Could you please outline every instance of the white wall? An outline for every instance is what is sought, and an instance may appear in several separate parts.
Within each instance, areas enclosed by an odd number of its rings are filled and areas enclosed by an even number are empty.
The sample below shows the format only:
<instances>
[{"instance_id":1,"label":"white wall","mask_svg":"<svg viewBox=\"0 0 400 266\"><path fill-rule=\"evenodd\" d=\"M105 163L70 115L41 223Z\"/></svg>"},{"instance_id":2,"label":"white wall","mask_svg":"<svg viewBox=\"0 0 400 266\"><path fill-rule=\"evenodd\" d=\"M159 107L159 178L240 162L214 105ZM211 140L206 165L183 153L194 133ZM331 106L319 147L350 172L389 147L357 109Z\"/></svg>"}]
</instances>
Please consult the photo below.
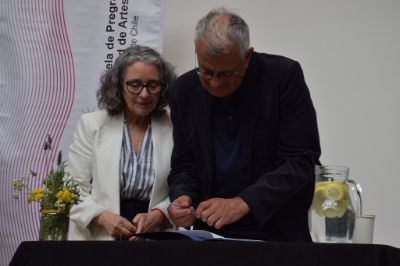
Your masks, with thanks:
<instances>
[{"instance_id":1,"label":"white wall","mask_svg":"<svg viewBox=\"0 0 400 266\"><path fill-rule=\"evenodd\" d=\"M238 12L249 23L252 46L258 51L284 55L300 61L317 111L322 149L321 163L350 166L351 177L361 183L364 191L364 214L376 214L374 242L400 247L400 202L399 198L400 182L400 141L399 105L400 95L400 15L400 1L379 0L304 0L300 1L278 0L233 0L229 1L201 0L166 0L166 23L163 52L164 56L176 66L179 74L193 68L194 62L193 35L195 24L198 19L214 7L224 5Z\"/></svg>"}]
</instances>

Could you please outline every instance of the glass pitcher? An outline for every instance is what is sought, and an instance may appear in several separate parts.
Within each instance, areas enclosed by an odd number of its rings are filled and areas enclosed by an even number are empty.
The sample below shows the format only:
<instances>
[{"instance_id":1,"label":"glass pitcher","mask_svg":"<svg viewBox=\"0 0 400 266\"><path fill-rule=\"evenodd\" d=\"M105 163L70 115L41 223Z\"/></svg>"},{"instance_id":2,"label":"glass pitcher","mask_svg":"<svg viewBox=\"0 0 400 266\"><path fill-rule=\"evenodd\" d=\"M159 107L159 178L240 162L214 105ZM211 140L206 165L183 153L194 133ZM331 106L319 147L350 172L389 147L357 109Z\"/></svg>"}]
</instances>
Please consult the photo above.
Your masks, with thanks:
<instances>
[{"instance_id":1,"label":"glass pitcher","mask_svg":"<svg viewBox=\"0 0 400 266\"><path fill-rule=\"evenodd\" d=\"M314 242L333 243L351 243L353 234L355 217L362 214L361 188L359 184L348 178L349 174L349 168L345 166L325 166L315 166L315 176L316 180L313 201L309 213L309 223L311 236Z\"/></svg>"}]
</instances>

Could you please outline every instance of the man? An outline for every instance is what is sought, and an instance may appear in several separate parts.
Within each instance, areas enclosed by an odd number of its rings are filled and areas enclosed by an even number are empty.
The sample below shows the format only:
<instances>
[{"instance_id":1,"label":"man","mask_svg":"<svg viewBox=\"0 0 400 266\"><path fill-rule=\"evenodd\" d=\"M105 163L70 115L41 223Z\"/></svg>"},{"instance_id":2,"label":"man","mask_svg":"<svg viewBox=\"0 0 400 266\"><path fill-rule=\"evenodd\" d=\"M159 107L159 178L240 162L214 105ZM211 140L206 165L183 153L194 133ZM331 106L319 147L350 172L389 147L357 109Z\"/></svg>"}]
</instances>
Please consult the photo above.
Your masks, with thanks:
<instances>
[{"instance_id":1,"label":"man","mask_svg":"<svg viewBox=\"0 0 400 266\"><path fill-rule=\"evenodd\" d=\"M315 111L300 66L296 61L280 56L257 53L249 45L249 31L247 25L239 16L223 8L211 11L197 23L195 36L196 68L179 77L170 89L170 103L173 126L174 146L171 161L171 172L168 179L171 204L168 211L175 224L184 227L194 225L194 229L204 229L228 237L283 241L310 241L307 212L313 196L314 180L314 165L318 163L320 148Z\"/></svg>"}]
</instances>

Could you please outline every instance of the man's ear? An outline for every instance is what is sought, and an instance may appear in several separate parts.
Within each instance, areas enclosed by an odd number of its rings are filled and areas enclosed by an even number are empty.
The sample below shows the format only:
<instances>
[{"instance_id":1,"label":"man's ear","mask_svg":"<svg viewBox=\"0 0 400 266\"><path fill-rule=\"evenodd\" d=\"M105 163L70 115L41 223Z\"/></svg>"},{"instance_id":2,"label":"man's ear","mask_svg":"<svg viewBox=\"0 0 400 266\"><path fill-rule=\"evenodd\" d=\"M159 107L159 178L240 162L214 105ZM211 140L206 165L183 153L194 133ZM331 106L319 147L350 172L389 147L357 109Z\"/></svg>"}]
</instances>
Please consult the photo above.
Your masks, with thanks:
<instances>
[{"instance_id":1,"label":"man's ear","mask_svg":"<svg viewBox=\"0 0 400 266\"><path fill-rule=\"evenodd\" d=\"M245 68L247 69L248 66L253 52L254 50L254 48L253 47L249 47L247 51L244 58Z\"/></svg>"},{"instance_id":2,"label":"man's ear","mask_svg":"<svg viewBox=\"0 0 400 266\"><path fill-rule=\"evenodd\" d=\"M254 48L253 47L249 47L245 55L246 58L250 58L254 50Z\"/></svg>"}]
</instances>

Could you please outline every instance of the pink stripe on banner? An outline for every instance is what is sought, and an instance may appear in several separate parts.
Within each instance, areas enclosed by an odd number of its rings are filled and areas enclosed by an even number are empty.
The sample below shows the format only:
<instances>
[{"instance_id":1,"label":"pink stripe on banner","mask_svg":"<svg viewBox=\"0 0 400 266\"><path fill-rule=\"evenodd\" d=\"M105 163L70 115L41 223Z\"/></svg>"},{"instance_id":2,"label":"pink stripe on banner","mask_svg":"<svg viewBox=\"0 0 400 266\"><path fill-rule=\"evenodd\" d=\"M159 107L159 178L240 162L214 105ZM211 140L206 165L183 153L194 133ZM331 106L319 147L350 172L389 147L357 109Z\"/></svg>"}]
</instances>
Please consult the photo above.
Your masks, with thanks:
<instances>
[{"instance_id":1,"label":"pink stripe on banner","mask_svg":"<svg viewBox=\"0 0 400 266\"><path fill-rule=\"evenodd\" d=\"M0 265L7 265L20 242L27 240L38 240L39 208L37 204L27 205L24 193L19 201L11 199L13 178L31 169L37 171L40 178L27 180L28 189L41 186L43 175L49 171L56 156L60 142L72 109L75 92L75 77L73 59L67 33L63 8L65 2L58 0L5 0L1 5L7 13L6 19L7 27L5 35L11 40L4 45L7 54L0 59L10 63L9 71L11 76L6 77L7 95L6 105L2 107L15 121L7 120L6 128L2 131L8 138L4 144L0 139L0 148L2 153L0 175L0 182L3 192L0 196L2 207L0 214L1 242ZM42 147L47 133L53 137L53 150L49 157L51 164L46 164Z\"/></svg>"},{"instance_id":2,"label":"pink stripe on banner","mask_svg":"<svg viewBox=\"0 0 400 266\"><path fill-rule=\"evenodd\" d=\"M15 22L19 34L15 36L15 40L18 45L17 66L18 72L21 77L19 79L22 84L14 84L17 85L15 89L20 92L20 98L22 104L20 108L17 108L15 115L17 117L22 117L27 104L25 103L26 95L30 93L29 88L29 82L31 75L31 67L29 67L29 62L25 59L29 58L28 52L24 48L24 44L20 41L23 37L22 33L25 31L23 24L16 21ZM10 132L15 135L16 146L10 147L11 151L10 153L13 159L12 161L13 177L19 174L23 172L18 173L18 170L22 167L26 167L28 158L23 156L25 151L24 138L23 139L24 132L27 132L27 119L16 119L16 124L10 129L14 131ZM15 212L13 219L14 225L22 226L21 231L18 231L18 235L17 239L21 239L24 233L26 233L27 229L26 223L19 221L17 214L22 215L25 217L29 217L25 202L21 200L18 205L21 208L16 208L16 210L21 210L21 212ZM16 7L16 11L23 8L19 0ZM27 71L27 78L22 77ZM17 132L12 128L18 128Z\"/></svg>"},{"instance_id":3,"label":"pink stripe on banner","mask_svg":"<svg viewBox=\"0 0 400 266\"><path fill-rule=\"evenodd\" d=\"M75 92L75 84L74 65L72 53L71 48L68 37L67 28L65 22L64 4L64 0L62 0L60 7L60 19L62 16L62 20L60 22L60 28L62 43L64 48L63 50L64 54L63 54L66 58L66 73L69 75L63 76L67 78L66 80L66 86L69 88L74 88L67 91L67 100L66 104L67 112L64 112L64 115L62 119L63 125L62 131L64 131L68 120L70 116L74 100Z\"/></svg>"},{"instance_id":4,"label":"pink stripe on banner","mask_svg":"<svg viewBox=\"0 0 400 266\"><path fill-rule=\"evenodd\" d=\"M52 35L52 38L49 38L50 45L54 48L56 57L52 58L52 64L57 71L55 74L54 72L53 87L57 89L52 93L56 93L54 103L53 101L54 106L52 106L54 117L51 119L54 121L59 121L60 114L62 114L63 110L61 110L62 105L63 93L64 93L63 89L62 78L57 74L61 71L64 64L64 59L66 58L61 58L60 55L62 52L62 46L59 38L58 25L56 19L59 15L57 8L57 3L53 3L49 9L50 13L49 18L51 25L55 25L48 33ZM56 128L51 128L50 134L54 137L55 143L59 143L59 139L60 137Z\"/></svg>"},{"instance_id":5,"label":"pink stripe on banner","mask_svg":"<svg viewBox=\"0 0 400 266\"><path fill-rule=\"evenodd\" d=\"M32 55L25 55L22 57L28 61L24 64L26 69L32 69L32 73L25 79L28 86L25 87L27 97L24 98L24 107L22 110L21 119L20 120L24 122L24 130L25 136L21 136L25 139L23 150L24 150L24 162L23 171L27 171L31 169L36 162L37 153L35 153L35 146L37 137L35 127L35 106L37 106L37 102L35 101L36 93L38 92L37 87L38 79L36 78L37 74L41 67L34 64L39 61L35 60L35 57L38 44L35 34L35 28L31 28L28 24L36 18L36 7L34 2L27 7L22 4L20 8L24 10L25 15L21 23L23 28L20 39L27 39L27 45L31 44L33 49ZM25 234L28 239L35 239L36 230L35 232L33 225L37 224L37 216L34 211L38 206L34 204L24 209L24 218L25 222L21 224L22 228L21 233ZM28 179L29 188L36 187L37 181L33 179ZM24 49L29 53L32 49ZM27 132L29 137L25 137ZM21 235L22 240L24 235Z\"/></svg>"},{"instance_id":6,"label":"pink stripe on banner","mask_svg":"<svg viewBox=\"0 0 400 266\"><path fill-rule=\"evenodd\" d=\"M36 27L29 30L29 26L30 21L34 21L37 16L35 2L31 2L29 7L24 7L25 16L22 22L24 29L21 33L22 33L21 39L27 39L28 49L24 49L33 54L30 56L26 55L27 62L25 63L26 67L32 69L32 74L27 77L27 84L29 84L28 90L30 95L26 96L23 112L24 119L20 120L28 121L25 131L29 133L29 138L25 138L24 150L26 151L27 155L25 156L24 171L32 169L36 171L33 164L36 164L37 160L37 156L35 144L37 143L37 133L35 127L36 127L37 115L35 112L35 108L38 104L36 101L37 87L41 85L38 83L37 74L40 69L40 65L36 65L36 62L40 63L40 60L35 60L38 48L38 43L35 35ZM23 232L28 239L35 239L36 232L34 229L33 225L37 224L38 217L34 211L37 207L36 203L28 208L24 208L24 218L28 221L21 225L24 229L20 231ZM36 187L37 181L33 179L28 179L29 188ZM22 240L25 235L21 235Z\"/></svg>"},{"instance_id":7,"label":"pink stripe on banner","mask_svg":"<svg viewBox=\"0 0 400 266\"><path fill-rule=\"evenodd\" d=\"M15 222L12 216L10 216L16 204L5 197L11 195L11 190L10 188L11 184L10 180L5 178L12 174L10 162L2 159L1 166L3 176L0 176L1 187L2 187L6 193L0 194L2 204L3 212L1 212L1 221L0 225L2 238L7 241L11 236L6 226ZM6 27L11 29L7 32L10 46L8 55L10 55L7 61L2 62L13 62L17 55L15 48L19 46L17 41L14 46L15 33L18 32L12 21L7 20ZM6 102L8 110L13 104L12 99L18 92L14 86L17 80L11 77L11 75L5 76L5 81L8 86L7 95L9 95ZM9 257L13 250L4 243L4 248L0 250L0 259L7 256ZM9 142L2 140L1 144L5 148L0 149L3 154L6 155L10 154L10 148L11 144ZM5 6L4 10L9 14L13 9L13 5L5 4L4 2L1 4ZM19 68L13 64L10 64L10 73L19 73L15 71ZM4 136L12 136L9 127L7 127ZM14 121L10 121L11 115L9 115L8 120L3 122L8 124L15 123ZM3 265L7 265L4 262Z\"/></svg>"}]
</instances>

